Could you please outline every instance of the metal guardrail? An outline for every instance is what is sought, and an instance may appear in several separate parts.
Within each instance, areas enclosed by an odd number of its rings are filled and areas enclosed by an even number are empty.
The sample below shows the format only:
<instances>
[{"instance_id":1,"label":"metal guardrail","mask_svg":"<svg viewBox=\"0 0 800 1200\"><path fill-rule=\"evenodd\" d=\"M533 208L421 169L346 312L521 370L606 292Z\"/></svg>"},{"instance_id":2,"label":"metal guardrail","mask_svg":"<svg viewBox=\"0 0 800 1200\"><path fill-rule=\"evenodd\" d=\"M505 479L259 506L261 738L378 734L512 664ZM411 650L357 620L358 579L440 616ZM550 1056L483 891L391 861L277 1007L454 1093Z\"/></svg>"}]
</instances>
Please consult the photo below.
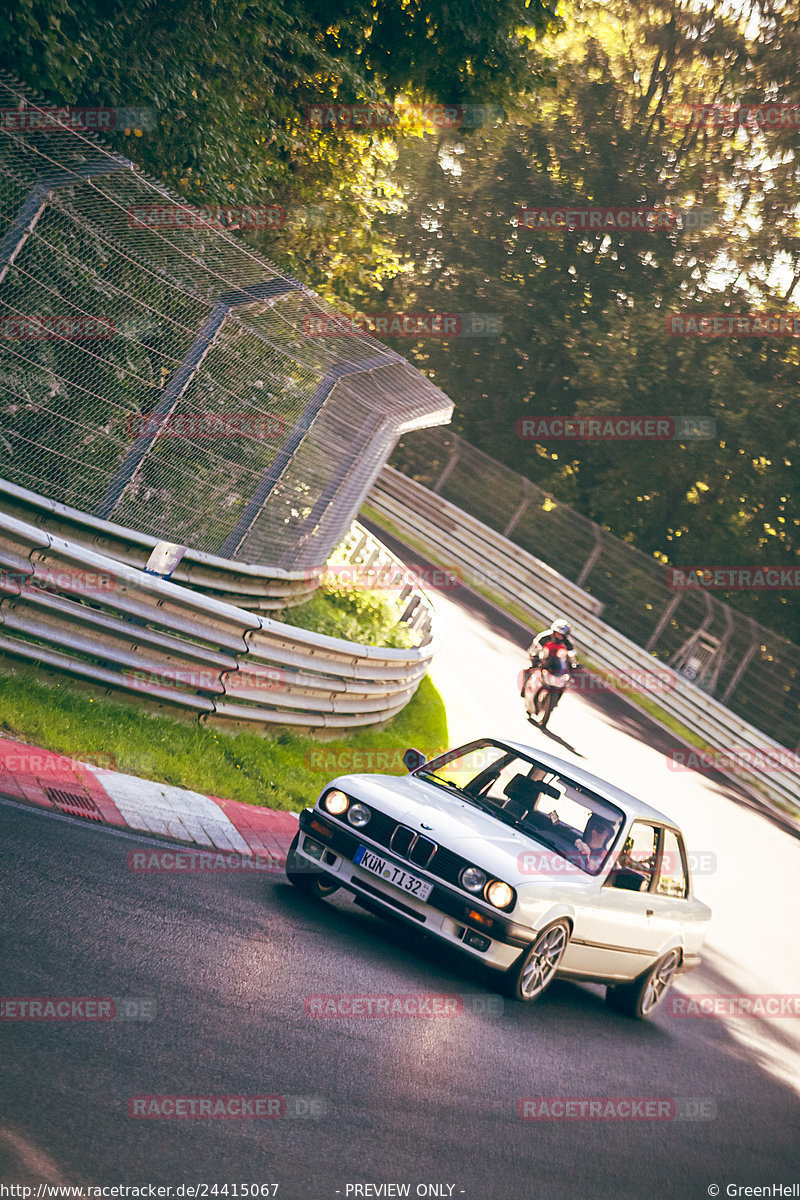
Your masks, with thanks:
<instances>
[{"instance_id":1,"label":"metal guardrail","mask_svg":"<svg viewBox=\"0 0 800 1200\"><path fill-rule=\"evenodd\" d=\"M530 614L531 623L549 624L557 612L563 612L579 629L579 642L602 670L658 674L670 683L653 698L660 707L716 750L773 759L786 749L729 710L719 702L687 681L683 676L604 623L596 601L532 555L448 501L394 469L387 466L370 494L368 504L393 527L421 545L433 560L461 569L465 584L491 591ZM800 773L793 769L765 769L749 764L746 772L719 767L726 775L744 785L755 783L769 798L797 809L800 804Z\"/></svg>"},{"instance_id":2,"label":"metal guardrail","mask_svg":"<svg viewBox=\"0 0 800 1200\"><path fill-rule=\"evenodd\" d=\"M0 513L0 654L37 663L106 688L135 694L151 706L177 706L204 721L218 720L309 729L357 727L387 721L407 704L426 672L436 648L429 598L417 588L408 593L406 611L422 642L413 649L387 649L359 644L293 627L144 572L124 562L5 513ZM388 563L400 566L377 541L358 528L350 533L349 562L362 565L378 554Z\"/></svg>"},{"instance_id":3,"label":"metal guardrail","mask_svg":"<svg viewBox=\"0 0 800 1200\"><path fill-rule=\"evenodd\" d=\"M187 549L171 580L203 593L258 612L278 611L304 602L314 593L324 567L295 571L238 562L193 550ZM156 538L90 515L0 479L0 510L6 514L69 540L76 544L133 567L143 568L157 542Z\"/></svg>"}]
</instances>

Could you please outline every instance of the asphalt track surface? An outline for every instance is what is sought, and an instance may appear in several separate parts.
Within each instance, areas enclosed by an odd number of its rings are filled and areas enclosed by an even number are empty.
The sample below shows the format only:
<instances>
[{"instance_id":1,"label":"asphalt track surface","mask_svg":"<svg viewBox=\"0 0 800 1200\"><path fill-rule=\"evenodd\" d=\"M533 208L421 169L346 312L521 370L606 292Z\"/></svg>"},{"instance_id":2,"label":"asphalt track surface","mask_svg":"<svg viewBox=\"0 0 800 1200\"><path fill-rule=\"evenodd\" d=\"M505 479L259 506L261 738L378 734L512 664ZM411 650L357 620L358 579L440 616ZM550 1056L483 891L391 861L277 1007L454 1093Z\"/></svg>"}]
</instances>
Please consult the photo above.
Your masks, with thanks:
<instances>
[{"instance_id":1,"label":"asphalt track surface","mask_svg":"<svg viewBox=\"0 0 800 1200\"><path fill-rule=\"evenodd\" d=\"M95 996L146 1000L151 1019L98 1022L3 1021L0 1025L0 1181L9 1185L126 1185L228 1185L275 1184L284 1200L385 1195L424 1194L486 1200L580 1197L681 1198L734 1194L728 1186L800 1185L800 1018L680 1018L660 1010L650 1022L634 1022L608 1010L600 987L556 983L535 1007L506 1002L501 1013L484 1011L495 986L491 974L415 933L366 913L341 894L324 903L308 900L277 877L257 875L145 875L128 871L128 855L143 839L2 802L0 825L3 996ZM514 685L524 635L484 607L453 593L440 597L444 644L433 675L448 703L453 744L484 734L504 735L558 752L619 783L675 817L706 871L695 879L696 892L715 909L702 967L679 980L679 994L786 994L800 992L800 841L729 784L666 766L669 739L615 697L566 696L545 735L527 724ZM278 1119L134 1119L127 1114L130 1096L244 1095L289 1096L289 1114ZM695 1120L520 1120L518 1103L526 1098L671 1098L683 1113L706 1113ZM324 994L458 996L464 1011L450 1018L316 1018L306 1015L306 997Z\"/></svg>"}]
</instances>

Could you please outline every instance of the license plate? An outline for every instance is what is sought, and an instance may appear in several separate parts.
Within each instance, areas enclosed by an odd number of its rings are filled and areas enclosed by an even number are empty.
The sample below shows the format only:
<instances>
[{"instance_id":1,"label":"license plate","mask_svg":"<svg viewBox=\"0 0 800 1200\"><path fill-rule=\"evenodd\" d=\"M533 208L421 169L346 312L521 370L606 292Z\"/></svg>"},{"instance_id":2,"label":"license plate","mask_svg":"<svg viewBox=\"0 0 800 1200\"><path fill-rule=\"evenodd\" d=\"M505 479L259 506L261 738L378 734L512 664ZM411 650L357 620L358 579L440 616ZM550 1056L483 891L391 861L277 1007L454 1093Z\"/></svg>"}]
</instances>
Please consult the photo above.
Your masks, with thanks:
<instances>
[{"instance_id":1,"label":"license plate","mask_svg":"<svg viewBox=\"0 0 800 1200\"><path fill-rule=\"evenodd\" d=\"M354 856L354 862L364 869L390 883L405 892L421 900L427 900L433 889L433 885L418 878L382 858L366 847L360 846Z\"/></svg>"}]
</instances>

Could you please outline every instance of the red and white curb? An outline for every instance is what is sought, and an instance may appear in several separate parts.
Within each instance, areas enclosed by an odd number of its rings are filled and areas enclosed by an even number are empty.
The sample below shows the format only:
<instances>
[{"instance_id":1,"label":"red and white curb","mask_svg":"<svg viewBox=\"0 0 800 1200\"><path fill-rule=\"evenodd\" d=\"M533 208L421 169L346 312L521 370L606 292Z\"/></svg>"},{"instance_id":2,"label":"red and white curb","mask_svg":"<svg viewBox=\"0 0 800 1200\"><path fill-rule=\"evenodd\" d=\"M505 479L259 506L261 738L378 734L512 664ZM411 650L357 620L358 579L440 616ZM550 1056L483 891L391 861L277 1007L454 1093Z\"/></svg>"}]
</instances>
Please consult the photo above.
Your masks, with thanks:
<instances>
[{"instance_id":1,"label":"red and white curb","mask_svg":"<svg viewBox=\"0 0 800 1200\"><path fill-rule=\"evenodd\" d=\"M269 856L282 862L297 828L297 814L241 803L139 778L5 738L0 738L0 795L65 814L202 847L245 855Z\"/></svg>"}]
</instances>

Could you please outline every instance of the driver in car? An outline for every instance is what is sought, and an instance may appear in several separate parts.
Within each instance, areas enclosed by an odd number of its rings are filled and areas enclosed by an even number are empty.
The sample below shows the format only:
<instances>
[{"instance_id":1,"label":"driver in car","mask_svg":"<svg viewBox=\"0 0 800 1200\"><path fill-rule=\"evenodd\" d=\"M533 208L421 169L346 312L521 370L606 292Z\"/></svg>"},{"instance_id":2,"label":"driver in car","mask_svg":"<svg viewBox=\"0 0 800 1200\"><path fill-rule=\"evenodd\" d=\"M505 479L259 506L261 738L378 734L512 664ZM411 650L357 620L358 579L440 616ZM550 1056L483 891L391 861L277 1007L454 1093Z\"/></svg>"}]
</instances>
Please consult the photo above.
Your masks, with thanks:
<instances>
[{"instance_id":1,"label":"driver in car","mask_svg":"<svg viewBox=\"0 0 800 1200\"><path fill-rule=\"evenodd\" d=\"M612 822L598 815L592 815L589 819L585 828L583 837L579 837L574 844L583 861L579 864L595 872L602 862L615 831L615 827Z\"/></svg>"}]
</instances>

